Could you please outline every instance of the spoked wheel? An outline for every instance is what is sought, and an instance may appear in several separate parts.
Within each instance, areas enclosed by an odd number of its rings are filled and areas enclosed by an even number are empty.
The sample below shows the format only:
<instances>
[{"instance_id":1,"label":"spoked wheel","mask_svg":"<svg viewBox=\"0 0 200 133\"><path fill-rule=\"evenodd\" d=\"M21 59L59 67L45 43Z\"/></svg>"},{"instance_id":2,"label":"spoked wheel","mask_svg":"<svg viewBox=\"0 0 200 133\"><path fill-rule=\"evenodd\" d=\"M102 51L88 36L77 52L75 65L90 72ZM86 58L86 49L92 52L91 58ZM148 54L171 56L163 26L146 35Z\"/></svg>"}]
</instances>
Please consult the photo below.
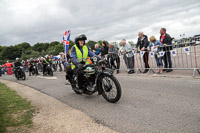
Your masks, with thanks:
<instances>
[{"instance_id":1,"label":"spoked wheel","mask_svg":"<svg viewBox=\"0 0 200 133\"><path fill-rule=\"evenodd\" d=\"M53 72L52 69L49 69L49 75L52 76L53 76Z\"/></svg>"},{"instance_id":2,"label":"spoked wheel","mask_svg":"<svg viewBox=\"0 0 200 133\"><path fill-rule=\"evenodd\" d=\"M18 76L20 75L17 75L17 79L18 81L20 77Z\"/></svg>"},{"instance_id":3,"label":"spoked wheel","mask_svg":"<svg viewBox=\"0 0 200 133\"><path fill-rule=\"evenodd\" d=\"M118 81L113 75L109 76L110 75L104 75L102 78L102 95L108 102L115 103L120 100L121 96L121 87Z\"/></svg>"},{"instance_id":4,"label":"spoked wheel","mask_svg":"<svg viewBox=\"0 0 200 133\"><path fill-rule=\"evenodd\" d=\"M32 75L36 74L35 73L35 70L32 70Z\"/></svg>"},{"instance_id":5,"label":"spoked wheel","mask_svg":"<svg viewBox=\"0 0 200 133\"><path fill-rule=\"evenodd\" d=\"M26 79L26 75L25 72L22 72L22 80L25 80Z\"/></svg>"},{"instance_id":6,"label":"spoked wheel","mask_svg":"<svg viewBox=\"0 0 200 133\"><path fill-rule=\"evenodd\" d=\"M76 75L73 75L73 82L71 86L72 86L72 90L77 94L83 94L78 91L79 87L78 88L78 84L77 80L78 82L77 77Z\"/></svg>"}]
</instances>

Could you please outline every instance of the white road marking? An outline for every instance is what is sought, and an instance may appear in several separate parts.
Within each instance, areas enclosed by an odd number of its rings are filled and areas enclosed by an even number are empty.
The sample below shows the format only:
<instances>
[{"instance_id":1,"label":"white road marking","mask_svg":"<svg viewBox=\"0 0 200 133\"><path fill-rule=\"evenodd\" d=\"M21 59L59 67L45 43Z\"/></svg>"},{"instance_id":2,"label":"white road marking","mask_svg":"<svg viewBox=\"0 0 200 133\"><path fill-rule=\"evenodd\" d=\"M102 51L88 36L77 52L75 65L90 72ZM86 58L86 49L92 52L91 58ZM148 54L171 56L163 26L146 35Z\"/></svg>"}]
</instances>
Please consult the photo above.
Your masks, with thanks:
<instances>
[{"instance_id":1,"label":"white road marking","mask_svg":"<svg viewBox=\"0 0 200 133\"><path fill-rule=\"evenodd\" d=\"M41 76L37 76L37 77L45 79L57 79L57 77L47 77Z\"/></svg>"}]
</instances>

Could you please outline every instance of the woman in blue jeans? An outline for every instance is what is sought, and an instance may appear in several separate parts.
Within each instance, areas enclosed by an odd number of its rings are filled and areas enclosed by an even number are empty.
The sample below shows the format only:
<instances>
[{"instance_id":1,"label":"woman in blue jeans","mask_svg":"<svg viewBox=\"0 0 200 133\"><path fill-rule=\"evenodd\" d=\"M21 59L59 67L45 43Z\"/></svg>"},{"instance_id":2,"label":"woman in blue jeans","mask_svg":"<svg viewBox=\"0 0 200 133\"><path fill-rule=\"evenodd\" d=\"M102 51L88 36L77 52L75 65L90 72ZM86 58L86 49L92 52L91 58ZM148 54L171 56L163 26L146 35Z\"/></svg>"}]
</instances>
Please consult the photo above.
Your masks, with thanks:
<instances>
[{"instance_id":1,"label":"woman in blue jeans","mask_svg":"<svg viewBox=\"0 0 200 133\"><path fill-rule=\"evenodd\" d=\"M156 40L157 39L153 36L150 37L150 42L148 50L150 51L151 50L156 53L153 55L155 55L155 59L157 64L157 67L159 68L159 72L158 70L157 74L162 74L163 70L163 68L162 57L159 57L158 55L161 50L162 52L162 47L163 45L160 41Z\"/></svg>"}]
</instances>

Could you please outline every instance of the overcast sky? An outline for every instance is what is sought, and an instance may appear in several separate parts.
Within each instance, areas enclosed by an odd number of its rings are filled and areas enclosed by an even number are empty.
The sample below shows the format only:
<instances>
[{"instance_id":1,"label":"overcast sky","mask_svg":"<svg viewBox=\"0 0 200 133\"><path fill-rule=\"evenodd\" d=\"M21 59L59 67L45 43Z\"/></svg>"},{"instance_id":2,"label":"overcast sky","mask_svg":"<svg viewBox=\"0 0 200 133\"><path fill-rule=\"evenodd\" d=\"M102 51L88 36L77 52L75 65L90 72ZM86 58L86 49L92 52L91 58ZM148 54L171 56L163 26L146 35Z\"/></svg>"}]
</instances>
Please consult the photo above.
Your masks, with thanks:
<instances>
[{"instance_id":1,"label":"overcast sky","mask_svg":"<svg viewBox=\"0 0 200 133\"><path fill-rule=\"evenodd\" d=\"M149 36L154 35L159 39L159 32L160 28L165 27L170 35L176 38L180 38L180 34L185 34L187 38L196 34L200 34L200 0L141 0L143 1L136 0L0 0L0 45L12 45L24 42L28 42L32 45L38 42L62 41L62 37L64 32L69 29L72 31L71 37L72 41L78 35L82 33L86 34L89 40L93 40L97 41L99 40L118 41L124 38L136 42L138 32L142 31Z\"/></svg>"}]
</instances>

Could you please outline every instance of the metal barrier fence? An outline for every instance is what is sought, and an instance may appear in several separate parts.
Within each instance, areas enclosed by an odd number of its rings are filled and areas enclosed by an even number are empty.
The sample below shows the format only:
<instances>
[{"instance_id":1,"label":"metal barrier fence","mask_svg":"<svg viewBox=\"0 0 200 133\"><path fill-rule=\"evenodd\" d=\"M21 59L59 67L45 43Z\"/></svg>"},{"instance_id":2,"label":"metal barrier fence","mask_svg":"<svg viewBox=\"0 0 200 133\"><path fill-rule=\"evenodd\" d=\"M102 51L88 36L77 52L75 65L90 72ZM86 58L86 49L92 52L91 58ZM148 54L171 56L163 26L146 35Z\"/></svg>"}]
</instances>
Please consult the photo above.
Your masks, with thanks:
<instances>
[{"instance_id":1,"label":"metal barrier fence","mask_svg":"<svg viewBox=\"0 0 200 133\"><path fill-rule=\"evenodd\" d=\"M163 69L182 70L193 70L193 76L194 78L196 74L196 70L200 75L200 43L197 43L197 41L200 41L200 36L199 38L195 38L195 41L193 42L185 43L181 43L174 46L173 45L173 49L170 49L170 46L165 46L165 53L161 52L160 54L169 55L171 58L172 64L172 68L166 68L164 67ZM143 51L145 52L140 51L134 52L133 50L134 64L134 68L133 68L137 74L142 72L146 70L147 68L149 74L152 70L153 73L158 69L157 64L155 58L155 54L156 53L152 54L152 51ZM113 66L117 69L126 71L132 69L130 68L126 67L131 65L127 64L132 62L128 61L127 60L126 55L118 55L111 53L109 55L110 59L114 59L115 64L121 64L119 65ZM113 61L109 63L112 67ZM145 69L145 65L147 66L148 63L149 67L150 68L146 67ZM165 66L164 63L163 59L163 66ZM160 58L164 58L164 55L163 57Z\"/></svg>"}]
</instances>

